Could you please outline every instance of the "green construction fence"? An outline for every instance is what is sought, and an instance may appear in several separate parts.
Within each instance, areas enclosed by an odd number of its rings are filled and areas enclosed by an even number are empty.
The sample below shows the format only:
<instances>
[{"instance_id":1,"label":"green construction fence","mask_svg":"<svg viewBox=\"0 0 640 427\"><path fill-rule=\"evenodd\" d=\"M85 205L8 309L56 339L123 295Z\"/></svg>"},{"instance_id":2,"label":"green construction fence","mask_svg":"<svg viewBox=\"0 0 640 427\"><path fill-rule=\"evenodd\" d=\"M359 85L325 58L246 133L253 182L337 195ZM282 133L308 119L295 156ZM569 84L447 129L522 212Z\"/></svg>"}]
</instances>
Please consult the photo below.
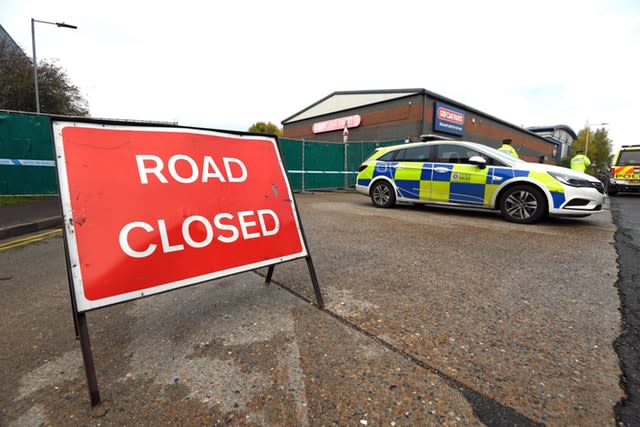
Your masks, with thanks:
<instances>
[{"instance_id":1,"label":"green construction fence","mask_svg":"<svg viewBox=\"0 0 640 427\"><path fill-rule=\"evenodd\" d=\"M51 122L49 116L0 110L0 195L22 195L57 194L58 190L51 133ZM342 189L354 187L358 166L378 147L400 144L403 140L379 141L351 141L347 143L308 141L297 139L279 138L280 151L293 191Z\"/></svg>"},{"instance_id":2,"label":"green construction fence","mask_svg":"<svg viewBox=\"0 0 640 427\"><path fill-rule=\"evenodd\" d=\"M51 135L50 117L44 115L26 114L0 111L0 195L19 195L56 194L58 190Z\"/></svg>"},{"instance_id":3,"label":"green construction fence","mask_svg":"<svg viewBox=\"0 0 640 427\"><path fill-rule=\"evenodd\" d=\"M403 143L403 140L394 140L374 142L366 141L356 141L344 143L313 141L308 141L296 139L279 138L280 149L285 167L293 190L298 191L329 189L341 189L353 187L356 179L357 169L366 158L373 153L376 148Z\"/></svg>"}]
</instances>

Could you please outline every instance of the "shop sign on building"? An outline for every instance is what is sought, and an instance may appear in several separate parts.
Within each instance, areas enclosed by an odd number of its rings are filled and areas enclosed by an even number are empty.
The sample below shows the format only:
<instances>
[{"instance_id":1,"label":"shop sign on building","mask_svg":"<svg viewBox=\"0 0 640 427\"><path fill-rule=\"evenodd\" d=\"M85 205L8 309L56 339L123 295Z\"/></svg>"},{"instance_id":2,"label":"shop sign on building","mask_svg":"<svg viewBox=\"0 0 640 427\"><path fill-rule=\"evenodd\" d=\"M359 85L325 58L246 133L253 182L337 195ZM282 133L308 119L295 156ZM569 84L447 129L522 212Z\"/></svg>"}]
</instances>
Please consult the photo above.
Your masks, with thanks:
<instances>
[{"instance_id":1,"label":"shop sign on building","mask_svg":"<svg viewBox=\"0 0 640 427\"><path fill-rule=\"evenodd\" d=\"M434 130L442 132L461 136L464 135L465 112L462 110L447 104L439 102L435 102L434 115Z\"/></svg>"},{"instance_id":2,"label":"shop sign on building","mask_svg":"<svg viewBox=\"0 0 640 427\"><path fill-rule=\"evenodd\" d=\"M344 129L345 128L354 128L359 126L361 122L361 115L353 115L351 116L343 117L320 122L317 122L312 125L312 130L314 134L322 133L327 132Z\"/></svg>"}]
</instances>

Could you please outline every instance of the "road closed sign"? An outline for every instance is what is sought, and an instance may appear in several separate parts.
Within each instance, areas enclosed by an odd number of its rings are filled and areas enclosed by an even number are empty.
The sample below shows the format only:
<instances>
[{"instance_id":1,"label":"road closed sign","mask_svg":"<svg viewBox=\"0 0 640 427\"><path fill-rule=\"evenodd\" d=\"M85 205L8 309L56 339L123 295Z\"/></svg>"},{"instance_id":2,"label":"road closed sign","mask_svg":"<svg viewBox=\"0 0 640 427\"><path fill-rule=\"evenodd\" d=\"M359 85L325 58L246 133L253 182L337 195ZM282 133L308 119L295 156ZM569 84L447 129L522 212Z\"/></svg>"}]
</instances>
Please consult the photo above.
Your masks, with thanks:
<instances>
[{"instance_id":1,"label":"road closed sign","mask_svg":"<svg viewBox=\"0 0 640 427\"><path fill-rule=\"evenodd\" d=\"M77 309L81 312L298 258L308 256L294 201L275 139L270 137L185 128L102 123L98 121L57 121L52 123L73 291Z\"/></svg>"}]
</instances>

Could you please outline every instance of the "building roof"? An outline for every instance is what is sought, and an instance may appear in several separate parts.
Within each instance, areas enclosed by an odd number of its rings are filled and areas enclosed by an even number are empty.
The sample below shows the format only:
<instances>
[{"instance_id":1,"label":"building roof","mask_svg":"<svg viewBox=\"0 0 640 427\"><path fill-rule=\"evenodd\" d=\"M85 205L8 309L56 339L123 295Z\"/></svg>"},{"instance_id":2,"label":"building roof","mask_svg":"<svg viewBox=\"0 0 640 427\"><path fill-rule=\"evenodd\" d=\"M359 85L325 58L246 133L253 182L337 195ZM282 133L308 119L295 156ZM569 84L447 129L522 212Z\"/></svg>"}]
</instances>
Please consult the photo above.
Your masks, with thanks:
<instances>
[{"instance_id":1,"label":"building roof","mask_svg":"<svg viewBox=\"0 0 640 427\"><path fill-rule=\"evenodd\" d=\"M421 93L425 91L424 89L400 89L398 90L375 90L353 91L336 91L322 99L284 120L280 123L285 124L346 110L373 104L412 95Z\"/></svg>"},{"instance_id":2,"label":"building roof","mask_svg":"<svg viewBox=\"0 0 640 427\"><path fill-rule=\"evenodd\" d=\"M538 138L557 144L557 142L545 138L525 127L518 126L486 113L436 93L423 88L413 88L409 89L371 90L349 91L337 91L323 98L293 115L283 120L280 124L285 125L304 120L325 115L374 104L386 101L418 94L425 94L430 97L461 108L466 111L484 116L504 125L529 134ZM557 125L568 129L569 133L575 134L568 126L562 125Z\"/></svg>"},{"instance_id":3,"label":"building roof","mask_svg":"<svg viewBox=\"0 0 640 427\"><path fill-rule=\"evenodd\" d=\"M532 132L536 133L547 132L552 132L556 130L563 130L567 132L573 139L577 139L578 137L574 130L567 125L559 124L558 125L548 126L538 126L528 127L527 129Z\"/></svg>"}]
</instances>

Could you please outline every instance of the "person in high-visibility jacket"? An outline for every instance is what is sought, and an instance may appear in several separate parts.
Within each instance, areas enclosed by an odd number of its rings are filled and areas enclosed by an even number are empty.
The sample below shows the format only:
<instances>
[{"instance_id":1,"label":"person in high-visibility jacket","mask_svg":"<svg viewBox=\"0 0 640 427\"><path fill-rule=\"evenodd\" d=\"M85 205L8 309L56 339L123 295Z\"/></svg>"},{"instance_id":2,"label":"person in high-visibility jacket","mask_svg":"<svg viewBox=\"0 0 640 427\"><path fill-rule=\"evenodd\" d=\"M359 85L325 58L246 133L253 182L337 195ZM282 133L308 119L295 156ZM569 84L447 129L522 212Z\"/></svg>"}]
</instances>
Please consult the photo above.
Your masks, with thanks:
<instances>
[{"instance_id":1,"label":"person in high-visibility jacket","mask_svg":"<svg viewBox=\"0 0 640 427\"><path fill-rule=\"evenodd\" d=\"M571 159L570 164L571 169L574 170L579 171L584 173L591 164L591 162L587 156L582 153L585 153L581 150L578 150L575 156Z\"/></svg>"},{"instance_id":2,"label":"person in high-visibility jacket","mask_svg":"<svg viewBox=\"0 0 640 427\"><path fill-rule=\"evenodd\" d=\"M511 144L512 144L512 140L510 139L504 139L503 138L501 147L497 150L503 152L510 155L515 158L519 158L518 154L516 150Z\"/></svg>"}]
</instances>

